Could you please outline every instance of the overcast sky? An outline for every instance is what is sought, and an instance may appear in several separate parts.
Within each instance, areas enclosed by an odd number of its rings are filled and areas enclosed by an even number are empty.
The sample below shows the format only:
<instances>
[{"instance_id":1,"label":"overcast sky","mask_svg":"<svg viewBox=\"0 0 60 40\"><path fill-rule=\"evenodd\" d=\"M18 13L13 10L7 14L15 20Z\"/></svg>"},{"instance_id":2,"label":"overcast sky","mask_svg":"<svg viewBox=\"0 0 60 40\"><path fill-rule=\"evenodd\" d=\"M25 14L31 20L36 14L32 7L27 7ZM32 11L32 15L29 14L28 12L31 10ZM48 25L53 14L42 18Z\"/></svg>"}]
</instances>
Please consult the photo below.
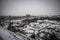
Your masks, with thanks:
<instances>
[{"instance_id":1,"label":"overcast sky","mask_svg":"<svg viewBox=\"0 0 60 40\"><path fill-rule=\"evenodd\" d=\"M15 15L13 16L19 16L28 14L35 15L60 15L60 0L0 0L0 15L13 15L11 16Z\"/></svg>"}]
</instances>

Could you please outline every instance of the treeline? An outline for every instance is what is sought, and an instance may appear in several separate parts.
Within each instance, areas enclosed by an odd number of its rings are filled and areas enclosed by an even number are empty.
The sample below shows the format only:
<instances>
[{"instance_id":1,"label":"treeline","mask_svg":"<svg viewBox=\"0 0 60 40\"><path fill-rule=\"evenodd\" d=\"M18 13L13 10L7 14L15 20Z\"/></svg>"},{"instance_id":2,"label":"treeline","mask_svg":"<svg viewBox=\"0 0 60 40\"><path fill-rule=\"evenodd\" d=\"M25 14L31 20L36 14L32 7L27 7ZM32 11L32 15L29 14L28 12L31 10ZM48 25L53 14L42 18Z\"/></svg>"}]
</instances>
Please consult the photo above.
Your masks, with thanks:
<instances>
[{"instance_id":1,"label":"treeline","mask_svg":"<svg viewBox=\"0 0 60 40\"><path fill-rule=\"evenodd\" d=\"M16 20L22 18L21 16L0 16L0 19L10 20L8 19L12 20Z\"/></svg>"},{"instance_id":2,"label":"treeline","mask_svg":"<svg viewBox=\"0 0 60 40\"><path fill-rule=\"evenodd\" d=\"M28 22L28 23L32 22L36 22L38 20L46 20L44 19L53 20L60 21L60 16L48 16L42 17L44 16L40 17L38 16L32 19L26 19L22 21L24 22Z\"/></svg>"},{"instance_id":3,"label":"treeline","mask_svg":"<svg viewBox=\"0 0 60 40\"><path fill-rule=\"evenodd\" d=\"M36 19L45 20L43 19L53 20L60 21L60 16L50 16L52 17L46 16L48 17L41 17Z\"/></svg>"},{"instance_id":4,"label":"treeline","mask_svg":"<svg viewBox=\"0 0 60 40\"><path fill-rule=\"evenodd\" d=\"M60 21L60 15L56 16L52 16L40 17L35 18L35 19L40 20L48 19L49 20L53 20Z\"/></svg>"}]
</instances>

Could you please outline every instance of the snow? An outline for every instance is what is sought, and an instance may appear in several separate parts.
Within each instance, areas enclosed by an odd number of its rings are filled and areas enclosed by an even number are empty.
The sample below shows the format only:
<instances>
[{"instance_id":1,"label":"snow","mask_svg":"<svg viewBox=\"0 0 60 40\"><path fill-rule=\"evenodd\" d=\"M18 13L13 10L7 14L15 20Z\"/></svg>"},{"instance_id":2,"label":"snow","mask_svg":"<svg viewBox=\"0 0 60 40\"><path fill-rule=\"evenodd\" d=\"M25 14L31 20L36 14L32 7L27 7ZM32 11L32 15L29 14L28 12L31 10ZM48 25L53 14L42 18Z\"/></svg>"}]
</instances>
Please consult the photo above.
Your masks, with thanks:
<instances>
[{"instance_id":1,"label":"snow","mask_svg":"<svg viewBox=\"0 0 60 40\"><path fill-rule=\"evenodd\" d=\"M14 33L3 28L0 28L0 37L4 40L23 40L25 39L21 36L19 36Z\"/></svg>"},{"instance_id":2,"label":"snow","mask_svg":"<svg viewBox=\"0 0 60 40\"><path fill-rule=\"evenodd\" d=\"M24 30L25 33L27 33L25 35L18 32L17 34L14 33L6 29L4 29L4 28L0 27L0 36L3 40L28 40L27 38L29 38L30 40L33 40L30 37L32 35L32 33L37 34L38 32L42 34L39 34L40 37L42 37L46 35L43 32L46 32L47 33L49 32L49 33L53 33L51 32L53 30L47 29L47 28L51 28L51 29L57 28L55 29L57 31L59 30L60 31L60 25L59 25L60 23L58 24L57 21L51 21L51 20L37 20L37 22L31 22L30 24L28 24L21 28L20 26L19 28L15 28L20 30ZM60 33L56 32L56 34L60 37ZM17 25L18 26L19 24L14 24L13 26L15 27ZM35 39L38 40L38 39L43 40L41 38ZM41 23L40 22L41 22ZM40 23L40 24L39 24ZM41 32L42 32L42 33Z\"/></svg>"}]
</instances>

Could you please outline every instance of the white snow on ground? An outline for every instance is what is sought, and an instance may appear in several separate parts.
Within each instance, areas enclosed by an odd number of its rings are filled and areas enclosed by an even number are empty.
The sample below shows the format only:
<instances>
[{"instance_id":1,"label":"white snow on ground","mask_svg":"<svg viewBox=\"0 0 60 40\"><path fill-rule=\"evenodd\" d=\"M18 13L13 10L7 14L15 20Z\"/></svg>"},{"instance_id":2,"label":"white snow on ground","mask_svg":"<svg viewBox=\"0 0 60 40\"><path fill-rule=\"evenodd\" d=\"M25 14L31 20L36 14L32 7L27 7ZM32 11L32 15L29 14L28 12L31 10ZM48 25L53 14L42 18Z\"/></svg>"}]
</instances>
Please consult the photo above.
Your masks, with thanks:
<instances>
[{"instance_id":1,"label":"white snow on ground","mask_svg":"<svg viewBox=\"0 0 60 40\"><path fill-rule=\"evenodd\" d=\"M23 40L25 39L21 36L16 35L16 34L5 29L4 28L0 28L0 37L4 40Z\"/></svg>"},{"instance_id":2,"label":"white snow on ground","mask_svg":"<svg viewBox=\"0 0 60 40\"><path fill-rule=\"evenodd\" d=\"M31 36L33 32L34 34L37 34L38 32L48 32L51 33L51 30L49 30L45 28L51 28L54 29L54 28L57 28L55 29L57 31L59 29L60 32L60 25L59 25L60 23L57 22L57 21L51 21L51 20L38 20L38 22L32 22L29 25L25 25L26 27L23 28L17 28L17 29L24 30L24 32L26 32L26 35L24 35L20 33L17 33L17 34L14 33L8 30L0 27L0 36L3 40L28 40L27 38L29 38L29 36ZM39 34L40 35L40 37L43 37L45 34L43 34L43 33ZM58 37L60 37L60 33L56 32L57 35L58 35ZM30 38L29 40L34 40ZM38 39L43 40L41 38ZM17 25L17 24L14 24L14 25ZM17 34L19 34L18 36ZM36 40L38 40L37 38ZM14 26L14 27L16 27ZM41 29L43 29L41 30ZM26 35L28 35L26 36ZM39 30L40 30L40 31Z\"/></svg>"},{"instance_id":3,"label":"white snow on ground","mask_svg":"<svg viewBox=\"0 0 60 40\"><path fill-rule=\"evenodd\" d=\"M41 21L41 20L38 20L38 22L31 22L29 25L26 26L26 28L23 29L26 33L29 33L29 34L26 34L27 36L31 36L31 33L37 34L39 29L40 30L39 32L43 32L43 31L48 33L51 33L51 30L50 29L49 30L47 28L50 28L53 29L56 28L55 30L57 30L60 29L60 25L59 24L57 24L58 22L57 21L52 21L52 20L43 20ZM43 36L43 34L40 34L40 36ZM56 34L59 35L60 33L59 34L56 33ZM41 23L40 22L41 22ZM40 23L40 24L39 23Z\"/></svg>"}]
</instances>

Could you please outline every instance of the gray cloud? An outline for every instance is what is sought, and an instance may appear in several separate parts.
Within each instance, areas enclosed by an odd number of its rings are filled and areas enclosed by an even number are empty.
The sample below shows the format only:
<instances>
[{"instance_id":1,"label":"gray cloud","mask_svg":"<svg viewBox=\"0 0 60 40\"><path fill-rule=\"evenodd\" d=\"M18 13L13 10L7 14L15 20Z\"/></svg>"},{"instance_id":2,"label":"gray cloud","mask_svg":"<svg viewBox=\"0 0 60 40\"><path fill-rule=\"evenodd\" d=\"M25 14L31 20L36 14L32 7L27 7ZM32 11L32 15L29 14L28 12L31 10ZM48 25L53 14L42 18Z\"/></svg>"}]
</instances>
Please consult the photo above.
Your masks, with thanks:
<instances>
[{"instance_id":1,"label":"gray cloud","mask_svg":"<svg viewBox=\"0 0 60 40\"><path fill-rule=\"evenodd\" d=\"M60 15L60 8L59 10L60 6L60 1L58 0L1 0L0 3L1 7L0 5L1 12L0 15L17 15L15 16L22 15L30 14L33 15Z\"/></svg>"}]
</instances>

